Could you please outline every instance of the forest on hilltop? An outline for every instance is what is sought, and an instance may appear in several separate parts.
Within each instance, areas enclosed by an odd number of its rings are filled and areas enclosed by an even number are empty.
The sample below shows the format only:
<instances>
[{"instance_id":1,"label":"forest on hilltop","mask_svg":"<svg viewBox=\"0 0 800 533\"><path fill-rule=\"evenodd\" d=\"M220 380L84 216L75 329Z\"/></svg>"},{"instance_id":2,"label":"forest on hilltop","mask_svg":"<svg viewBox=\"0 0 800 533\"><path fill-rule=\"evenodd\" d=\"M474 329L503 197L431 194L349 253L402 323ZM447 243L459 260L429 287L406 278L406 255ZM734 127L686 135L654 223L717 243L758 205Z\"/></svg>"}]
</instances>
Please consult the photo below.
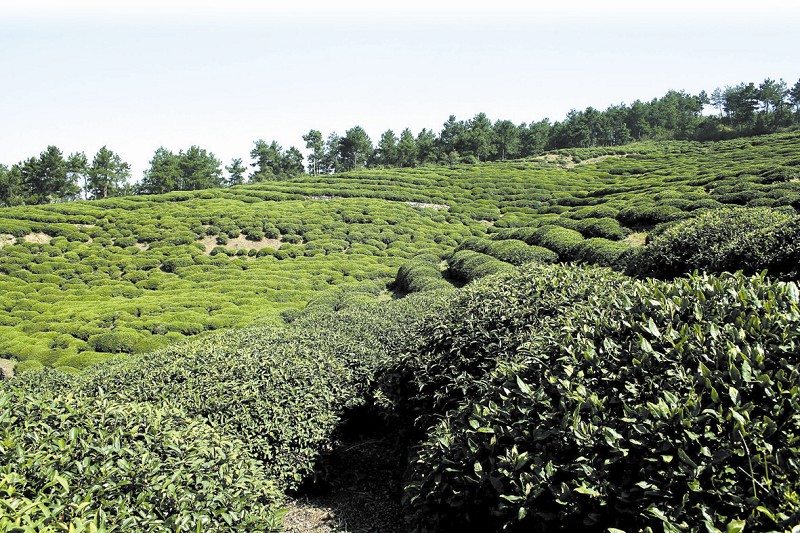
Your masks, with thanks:
<instances>
[{"instance_id":1,"label":"forest on hilltop","mask_svg":"<svg viewBox=\"0 0 800 533\"><path fill-rule=\"evenodd\" d=\"M94 199L135 194L155 194L181 190L194 190L293 178L303 174L318 175L372 168L409 168L428 165L451 165L530 157L546 151L567 148L611 147L644 140L717 140L770 133L799 126L800 122L800 80L790 87L784 80L766 79L758 85L752 82L692 94L671 90L660 98L610 106L603 111L589 107L582 111L572 109L562 121L551 122L547 119L517 125L508 120L492 120L482 112L467 120L458 120L453 114L444 123L440 133L425 129L416 134L406 127L398 135L389 128L375 144L363 128L355 126L341 135L333 131L325 138L319 130L312 129L304 136L306 157L295 146L285 149L276 141L256 140L249 154L252 161L249 165L236 157L226 166L208 149L195 146L175 152L164 147L157 149L141 179L135 183L131 182L130 166L116 153L104 145L90 161L82 151L65 156L58 147L50 145L42 153L10 166L0 164L0 206L44 203L82 198ZM709 105L717 112L709 116L702 113Z\"/></svg>"}]
</instances>

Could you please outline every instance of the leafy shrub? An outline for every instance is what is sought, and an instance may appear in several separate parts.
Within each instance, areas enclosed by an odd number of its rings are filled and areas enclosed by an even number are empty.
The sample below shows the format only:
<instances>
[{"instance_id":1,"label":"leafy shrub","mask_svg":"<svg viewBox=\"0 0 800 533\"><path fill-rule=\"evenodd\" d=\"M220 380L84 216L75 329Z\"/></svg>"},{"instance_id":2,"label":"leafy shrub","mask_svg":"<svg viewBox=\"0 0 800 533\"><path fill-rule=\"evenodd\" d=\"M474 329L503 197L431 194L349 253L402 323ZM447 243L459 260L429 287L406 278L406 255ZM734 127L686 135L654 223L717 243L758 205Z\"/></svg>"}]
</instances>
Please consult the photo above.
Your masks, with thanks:
<instances>
[{"instance_id":1,"label":"leafy shrub","mask_svg":"<svg viewBox=\"0 0 800 533\"><path fill-rule=\"evenodd\" d=\"M743 270L749 274L766 270L772 275L786 279L796 279L798 275L798 261L800 257L800 216L787 214L770 208L727 208L704 212L696 217L665 228L632 256L628 265L629 273L666 278L682 275L697 269L712 272Z\"/></svg>"},{"instance_id":2,"label":"leafy shrub","mask_svg":"<svg viewBox=\"0 0 800 533\"><path fill-rule=\"evenodd\" d=\"M422 438L412 457L405 493L413 528L419 531L511 530L685 530L703 525L709 530L788 530L800 519L796 482L800 459L794 440L800 429L800 397L792 392L800 383L794 345L800 325L800 292L795 284L734 275L680 279L670 283L633 281L598 268L530 265L521 270L487 278L467 287L444 315L424 328L421 346L385 372L380 396Z\"/></svg>"},{"instance_id":3,"label":"leafy shrub","mask_svg":"<svg viewBox=\"0 0 800 533\"><path fill-rule=\"evenodd\" d=\"M609 267L619 270L624 270L627 263L628 252L632 247L628 244L601 238L590 238L582 242L578 247L576 254L576 260L586 263Z\"/></svg>"},{"instance_id":4,"label":"leafy shrub","mask_svg":"<svg viewBox=\"0 0 800 533\"><path fill-rule=\"evenodd\" d=\"M257 241L255 242L261 241L264 237L264 232L260 229L248 229L246 233L246 239L252 241Z\"/></svg>"},{"instance_id":5,"label":"leafy shrub","mask_svg":"<svg viewBox=\"0 0 800 533\"><path fill-rule=\"evenodd\" d=\"M517 265L533 261L544 263L552 263L558 261L558 255L550 250L537 246L529 246L525 242L513 239L493 240L489 240L472 237L464 240L456 250L466 249L482 253L496 258L502 261Z\"/></svg>"},{"instance_id":6,"label":"leafy shrub","mask_svg":"<svg viewBox=\"0 0 800 533\"><path fill-rule=\"evenodd\" d=\"M454 253L448 261L448 271L451 277L458 280L465 281L469 281L489 275L511 267L509 263L504 262L482 253L469 250L461 250Z\"/></svg>"},{"instance_id":7,"label":"leafy shrub","mask_svg":"<svg viewBox=\"0 0 800 533\"><path fill-rule=\"evenodd\" d=\"M570 261L574 259L579 245L584 241L583 236L577 231L553 225L547 225L537 228L531 232L526 240L528 244L536 245L544 247L558 254L559 259L563 261Z\"/></svg>"},{"instance_id":8,"label":"leafy shrub","mask_svg":"<svg viewBox=\"0 0 800 533\"><path fill-rule=\"evenodd\" d=\"M684 216L682 211L676 207L664 205L654 205L647 204L643 205L635 205L621 210L617 216L617 220L630 227L651 226L656 224L680 219Z\"/></svg>"},{"instance_id":9,"label":"leafy shrub","mask_svg":"<svg viewBox=\"0 0 800 533\"><path fill-rule=\"evenodd\" d=\"M612 218L586 218L578 221L577 220L573 228L588 238L604 238L610 240L623 240L630 232L622 227L616 219Z\"/></svg>"},{"instance_id":10,"label":"leafy shrub","mask_svg":"<svg viewBox=\"0 0 800 533\"><path fill-rule=\"evenodd\" d=\"M4 466L0 482L1 499L0 529L7 531L130 531L230 531L275 530L279 520L274 508L279 501L279 495L258 463L248 456L239 440L219 435L212 427L176 408L117 401L101 394L95 397L62 395L40 388L33 395L12 387L0 388L0 460Z\"/></svg>"},{"instance_id":11,"label":"leafy shrub","mask_svg":"<svg viewBox=\"0 0 800 533\"><path fill-rule=\"evenodd\" d=\"M520 265L528 262L553 263L558 261L558 254L546 248L538 246L531 246L521 241L515 240L503 240L499 241L488 241L490 244L486 253L502 261L515 265Z\"/></svg>"},{"instance_id":12,"label":"leafy shrub","mask_svg":"<svg viewBox=\"0 0 800 533\"><path fill-rule=\"evenodd\" d=\"M240 330L234 333L209 336L193 343L138 357L129 358L98 366L85 373L78 388L88 393L102 389L123 402L160 402L168 397L191 416L207 420L223 433L243 440L249 453L264 463L265 472L282 488L295 487L311 472L318 453L327 443L341 409L354 399L358 384L352 381L354 370L367 349L341 336L307 334L298 328L292 331L274 330Z\"/></svg>"},{"instance_id":13,"label":"leafy shrub","mask_svg":"<svg viewBox=\"0 0 800 533\"><path fill-rule=\"evenodd\" d=\"M88 340L90 347L94 350L99 352L118 353L120 352L133 353L136 345L141 339L140 335L134 330L127 328L118 328L104 333L91 336Z\"/></svg>"},{"instance_id":14,"label":"leafy shrub","mask_svg":"<svg viewBox=\"0 0 800 533\"><path fill-rule=\"evenodd\" d=\"M418 256L410 261L402 265L399 269L393 286L400 291L410 293L452 287L443 277L439 265L439 259L433 256L432 260Z\"/></svg>"},{"instance_id":15,"label":"leafy shrub","mask_svg":"<svg viewBox=\"0 0 800 533\"><path fill-rule=\"evenodd\" d=\"M162 269L166 272L174 273L177 269L189 266L194 265L194 260L192 256L184 254L180 255L165 257L162 262Z\"/></svg>"}]
</instances>

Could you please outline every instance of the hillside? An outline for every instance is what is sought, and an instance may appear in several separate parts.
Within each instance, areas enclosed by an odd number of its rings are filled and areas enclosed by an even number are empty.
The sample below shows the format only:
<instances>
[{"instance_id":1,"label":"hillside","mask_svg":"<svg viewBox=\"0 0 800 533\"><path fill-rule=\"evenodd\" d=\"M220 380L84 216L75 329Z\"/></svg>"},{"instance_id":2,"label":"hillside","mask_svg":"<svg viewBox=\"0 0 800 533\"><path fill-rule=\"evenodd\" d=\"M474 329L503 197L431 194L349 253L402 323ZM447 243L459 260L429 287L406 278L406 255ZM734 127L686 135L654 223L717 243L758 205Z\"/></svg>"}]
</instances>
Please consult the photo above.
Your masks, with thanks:
<instances>
[{"instance_id":1,"label":"hillside","mask_svg":"<svg viewBox=\"0 0 800 533\"><path fill-rule=\"evenodd\" d=\"M20 362L22 370L40 365L78 369L123 353L143 353L210 330L280 322L281 312L301 308L315 291L336 285L372 282L377 292L393 279L399 266L418 253L443 258L467 237L503 236L546 246L559 254L558 259L613 263L628 244L640 244L655 225L726 205L788 207L800 205L798 134L785 134L707 144L687 142L643 143L612 149L571 149L528 160L443 168L395 169L293 179L252 186L0 209L0 357ZM583 247L566 247L512 229L546 225L564 226L576 246L586 237Z\"/></svg>"},{"instance_id":2,"label":"hillside","mask_svg":"<svg viewBox=\"0 0 800 533\"><path fill-rule=\"evenodd\" d=\"M396 169L299 178L250 186L0 210L0 356L17 362L18 377L0 383L0 489L4 495L0 529L37 530L280 531L286 501L326 482L324 460L361 429L383 432L377 440L408 461L396 467L405 519L400 531L553 531L569 528L593 531L790 530L800 521L798 366L800 296L796 283L800 253L800 133L708 143L676 142L634 144L612 149L568 149L526 160L462 166Z\"/></svg>"}]
</instances>

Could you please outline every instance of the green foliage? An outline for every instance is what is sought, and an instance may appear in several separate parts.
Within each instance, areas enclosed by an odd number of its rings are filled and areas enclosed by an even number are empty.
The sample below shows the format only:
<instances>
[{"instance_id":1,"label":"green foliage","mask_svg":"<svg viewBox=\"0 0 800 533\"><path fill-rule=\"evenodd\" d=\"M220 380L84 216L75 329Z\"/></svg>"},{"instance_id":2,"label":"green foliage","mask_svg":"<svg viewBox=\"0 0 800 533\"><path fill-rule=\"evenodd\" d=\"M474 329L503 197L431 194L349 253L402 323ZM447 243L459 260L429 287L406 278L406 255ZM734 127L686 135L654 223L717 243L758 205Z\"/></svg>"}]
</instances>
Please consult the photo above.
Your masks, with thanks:
<instances>
[{"instance_id":1,"label":"green foliage","mask_svg":"<svg viewBox=\"0 0 800 533\"><path fill-rule=\"evenodd\" d=\"M467 166L367 170L328 176L322 174L227 188L174 192L159 196L131 196L0 209L0 289L23 296L4 299L0 321L0 355L20 361L34 359L57 365L61 356L80 363L97 360L99 352L87 343L91 336L107 334L111 327L125 328L141 336L132 351L220 328L279 322L282 311L301 308L318 290L368 279L389 285L397 279L398 268L422 252L444 258L469 236L490 241L475 251L506 262L546 261L585 261L622 267L622 262L640 252L630 251L617 258L622 247L591 239L619 240L633 228L629 225L688 219L732 201L767 204L786 214L800 206L800 184L780 178L800 160L800 137L796 132L765 137L700 144L691 142L636 143L622 148L573 149L543 158ZM259 232L266 238L282 240L281 250L265 247ZM471 151L479 146L467 136L460 142ZM53 333L73 338L53 345ZM653 241L660 229L647 227ZM667 210L656 217L651 209Z\"/></svg>"},{"instance_id":2,"label":"green foliage","mask_svg":"<svg viewBox=\"0 0 800 533\"><path fill-rule=\"evenodd\" d=\"M582 235L577 231L559 226L551 225L545 225L526 232L521 231L512 235L519 234L520 238L529 244L546 248L556 253L562 261L570 261L575 259L579 246L583 243L584 239Z\"/></svg>"},{"instance_id":3,"label":"green foliage","mask_svg":"<svg viewBox=\"0 0 800 533\"><path fill-rule=\"evenodd\" d=\"M465 249L455 252L448 261L448 274L455 279L466 282L480 278L512 267L509 263L504 262L482 253Z\"/></svg>"},{"instance_id":4,"label":"green foliage","mask_svg":"<svg viewBox=\"0 0 800 533\"><path fill-rule=\"evenodd\" d=\"M682 211L674 206L664 205L652 205L645 204L641 205L635 205L621 210L617 216L619 221L630 227L651 226L661 223L676 220L682 217Z\"/></svg>"},{"instance_id":5,"label":"green foliage","mask_svg":"<svg viewBox=\"0 0 800 533\"><path fill-rule=\"evenodd\" d=\"M394 288L405 293L409 293L446 288L451 285L442 277L442 272L439 266L440 261L438 257L434 257L417 256L407 263L403 264L399 269L394 284Z\"/></svg>"},{"instance_id":6,"label":"green foliage","mask_svg":"<svg viewBox=\"0 0 800 533\"><path fill-rule=\"evenodd\" d=\"M100 393L95 396L60 394L40 386L34 396L20 389L4 387L0 391L0 488L3 494L0 528L5 531L214 531L258 531L277 530L279 517L276 511L280 496L257 462L248 456L241 440L221 435L215 428L175 407L122 401ZM57 390L65 385L63 378L46 382Z\"/></svg>"},{"instance_id":7,"label":"green foliage","mask_svg":"<svg viewBox=\"0 0 800 533\"><path fill-rule=\"evenodd\" d=\"M505 262L515 265L519 265L532 261L544 263L552 263L557 262L558 256L555 252L539 246L531 246L522 241L510 239L504 240L494 241L472 237L464 240L456 250L470 250L488 255Z\"/></svg>"},{"instance_id":8,"label":"green foliage","mask_svg":"<svg viewBox=\"0 0 800 533\"><path fill-rule=\"evenodd\" d=\"M745 525L754 530L786 530L796 524L800 511L796 491L796 473L800 459L792 441L800 429L797 417L800 380L793 353L800 317L797 285L738 275L681 279L671 283L634 281L597 268L530 265L519 271L486 278L467 287L444 315L423 330L421 347L387 370L381 394L405 424L415 426L420 444L414 448L405 497L415 529L419 531L568 529L681 530L703 525L712 532Z\"/></svg>"},{"instance_id":9,"label":"green foliage","mask_svg":"<svg viewBox=\"0 0 800 533\"><path fill-rule=\"evenodd\" d=\"M786 279L797 279L800 254L797 243L800 238L800 216L785 213L767 208L729 208L708 211L690 219L666 228L630 258L628 268L631 273L666 278L677 276L696 270L716 272L743 270L749 274L766 270L771 275Z\"/></svg>"},{"instance_id":10,"label":"green foliage","mask_svg":"<svg viewBox=\"0 0 800 533\"><path fill-rule=\"evenodd\" d=\"M578 247L576 254L576 260L586 263L610 267L615 269L624 271L626 267L631 248L628 244L601 238L590 238L582 242Z\"/></svg>"}]
</instances>

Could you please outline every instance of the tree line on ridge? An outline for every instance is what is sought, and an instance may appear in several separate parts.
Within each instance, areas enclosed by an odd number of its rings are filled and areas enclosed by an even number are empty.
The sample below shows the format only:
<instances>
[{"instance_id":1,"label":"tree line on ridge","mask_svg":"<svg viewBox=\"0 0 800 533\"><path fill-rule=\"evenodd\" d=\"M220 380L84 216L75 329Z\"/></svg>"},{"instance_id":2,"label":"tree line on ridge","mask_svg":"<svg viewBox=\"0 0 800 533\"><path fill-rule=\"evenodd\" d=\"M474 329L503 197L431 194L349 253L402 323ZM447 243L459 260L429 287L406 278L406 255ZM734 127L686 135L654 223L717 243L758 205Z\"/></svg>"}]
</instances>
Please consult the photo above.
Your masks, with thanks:
<instances>
[{"instance_id":1,"label":"tree line on ridge","mask_svg":"<svg viewBox=\"0 0 800 533\"><path fill-rule=\"evenodd\" d=\"M743 83L693 95L683 91L669 91L662 98L612 105L603 111L589 107L582 111L572 109L562 121L550 122L548 118L518 125L508 120L493 121L482 112L467 120L458 120L453 114L445 121L439 133L424 128L416 135L407 127L398 135L391 129L384 131L376 145L362 127L354 126L341 135L333 131L326 138L320 130L312 129L304 136L306 156L293 146L285 150L277 141L256 140L250 154L252 162L247 165L242 158L235 158L226 166L212 153L197 146L175 152L163 147L157 149L140 181L132 184L130 166L116 153L104 145L90 161L82 151L65 156L58 147L50 145L41 154L10 166L0 164L0 206L38 204L87 198L94 199L135 194L152 194L228 186L292 178L303 174L318 175L372 168L388 168L464 164L529 157L544 151L563 148L617 146L640 140L719 140L796 128L800 123L800 80L791 87L784 81L766 78L761 84ZM715 111L709 115L702 114L709 105Z\"/></svg>"}]
</instances>

